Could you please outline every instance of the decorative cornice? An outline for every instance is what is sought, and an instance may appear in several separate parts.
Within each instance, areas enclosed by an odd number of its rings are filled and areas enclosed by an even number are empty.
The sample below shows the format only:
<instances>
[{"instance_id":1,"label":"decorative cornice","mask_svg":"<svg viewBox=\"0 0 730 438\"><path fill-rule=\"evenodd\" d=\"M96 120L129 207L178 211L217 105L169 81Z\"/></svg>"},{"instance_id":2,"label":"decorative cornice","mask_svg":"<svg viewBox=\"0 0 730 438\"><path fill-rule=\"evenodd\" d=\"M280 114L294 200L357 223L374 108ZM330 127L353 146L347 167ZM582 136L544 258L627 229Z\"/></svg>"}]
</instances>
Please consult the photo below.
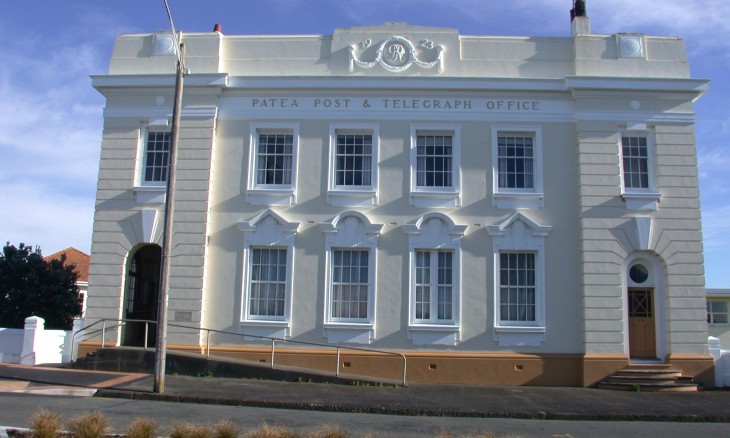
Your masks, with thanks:
<instances>
[{"instance_id":1,"label":"decorative cornice","mask_svg":"<svg viewBox=\"0 0 730 438\"><path fill-rule=\"evenodd\" d=\"M363 54L358 52L367 51L372 45L372 40L367 39L357 44L352 44L349 49L349 71L353 72L356 65L365 68L372 68L379 63L387 72L399 73L408 69L414 64L422 68L428 69L436 67L439 73L443 73L443 59L442 55L445 48L440 45L434 45L432 41L426 39L419 41L418 48L422 51L436 52L435 61L424 61L420 58L415 46L405 37L394 35L382 41L376 50L374 58L369 62L358 58Z\"/></svg>"}]
</instances>

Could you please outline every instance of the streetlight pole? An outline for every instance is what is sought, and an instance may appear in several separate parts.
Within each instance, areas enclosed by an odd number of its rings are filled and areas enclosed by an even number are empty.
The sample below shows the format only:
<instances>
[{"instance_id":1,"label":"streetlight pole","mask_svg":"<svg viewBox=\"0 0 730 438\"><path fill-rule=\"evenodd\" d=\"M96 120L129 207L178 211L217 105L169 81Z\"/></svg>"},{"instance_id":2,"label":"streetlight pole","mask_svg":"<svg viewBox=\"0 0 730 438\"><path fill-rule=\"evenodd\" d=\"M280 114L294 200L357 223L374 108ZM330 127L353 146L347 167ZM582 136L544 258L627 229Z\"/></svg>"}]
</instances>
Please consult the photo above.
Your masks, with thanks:
<instances>
[{"instance_id":1,"label":"streetlight pole","mask_svg":"<svg viewBox=\"0 0 730 438\"><path fill-rule=\"evenodd\" d=\"M165 385L166 350L167 344L167 316L171 260L174 201L175 177L177 161L178 138L182 103L183 85L185 71L184 60L184 44L180 42L179 35L172 34L175 39L178 52L177 68L170 140L168 170L166 188L164 224L163 235L162 264L160 274L160 290L158 304L157 327L156 348L153 392L163 394Z\"/></svg>"}]
</instances>

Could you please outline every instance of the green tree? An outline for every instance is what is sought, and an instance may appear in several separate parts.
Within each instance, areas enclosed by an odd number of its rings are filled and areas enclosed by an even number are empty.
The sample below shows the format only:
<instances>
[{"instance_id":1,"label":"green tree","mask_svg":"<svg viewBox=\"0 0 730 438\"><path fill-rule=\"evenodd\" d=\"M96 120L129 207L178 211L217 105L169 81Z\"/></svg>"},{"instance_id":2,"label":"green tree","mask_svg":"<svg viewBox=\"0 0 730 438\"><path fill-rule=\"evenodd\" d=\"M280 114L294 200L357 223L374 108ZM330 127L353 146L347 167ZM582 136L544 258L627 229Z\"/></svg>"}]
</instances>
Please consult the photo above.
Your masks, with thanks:
<instances>
[{"instance_id":1,"label":"green tree","mask_svg":"<svg viewBox=\"0 0 730 438\"><path fill-rule=\"evenodd\" d=\"M17 248L7 242L0 256L0 327L13 328L23 328L25 319L31 316L43 317L46 329L72 329L73 319L81 314L82 301L77 284L77 276L73 265L65 265L65 259L45 261L39 247L33 248L22 243Z\"/></svg>"}]
</instances>

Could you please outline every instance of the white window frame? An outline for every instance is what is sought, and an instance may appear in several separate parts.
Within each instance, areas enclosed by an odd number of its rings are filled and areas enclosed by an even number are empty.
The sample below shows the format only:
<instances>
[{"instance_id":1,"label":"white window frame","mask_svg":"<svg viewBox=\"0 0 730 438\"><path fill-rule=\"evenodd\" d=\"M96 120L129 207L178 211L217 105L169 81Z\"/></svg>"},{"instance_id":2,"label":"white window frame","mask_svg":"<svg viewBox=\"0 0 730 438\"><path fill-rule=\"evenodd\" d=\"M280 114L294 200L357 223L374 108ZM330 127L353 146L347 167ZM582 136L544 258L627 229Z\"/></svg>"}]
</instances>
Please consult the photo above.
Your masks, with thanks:
<instances>
[{"instance_id":1,"label":"white window frame","mask_svg":"<svg viewBox=\"0 0 730 438\"><path fill-rule=\"evenodd\" d=\"M325 235L325 251L326 255L325 276L324 322L323 327L325 336L331 343L370 343L375 339L376 303L377 239L383 224L372 224L365 214L355 211L344 211L331 220L320 224L320 229ZM334 250L340 249L360 249L368 251L368 318L338 318L332 317L332 289L333 285L332 276L333 270L332 266Z\"/></svg>"},{"instance_id":2,"label":"white window frame","mask_svg":"<svg viewBox=\"0 0 730 438\"><path fill-rule=\"evenodd\" d=\"M410 176L410 204L421 208L453 208L461 205L461 143L460 126L456 125L411 125ZM417 186L417 139L419 135L452 135L452 187L445 187Z\"/></svg>"},{"instance_id":3,"label":"white window frame","mask_svg":"<svg viewBox=\"0 0 730 438\"><path fill-rule=\"evenodd\" d=\"M525 208L530 209L544 207L543 170L543 147L542 128L538 126L511 126L501 125L492 127L492 164L493 188L492 205L498 208L503 209ZM533 188L499 188L499 137L505 134L514 134L533 137Z\"/></svg>"},{"instance_id":4,"label":"white window frame","mask_svg":"<svg viewBox=\"0 0 730 438\"><path fill-rule=\"evenodd\" d=\"M713 325L726 325L730 324L730 315L729 310L730 304L727 300L711 299L707 299L706 303L707 311L707 316L708 324ZM724 304L725 308L724 311L718 309L718 310L713 309L718 304ZM717 315L724 316L725 322L716 322Z\"/></svg>"},{"instance_id":5,"label":"white window frame","mask_svg":"<svg viewBox=\"0 0 730 438\"><path fill-rule=\"evenodd\" d=\"M657 185L656 166L656 147L654 131L648 128L646 124L630 124L619 132L618 144L618 148L620 172L620 179L622 198L625 202L626 208L632 210L643 210L652 211L657 210L659 200L661 195L658 191ZM646 138L647 144L647 155L648 187L644 188L632 188L626 187L623 148L623 137L642 137Z\"/></svg>"},{"instance_id":6,"label":"white window frame","mask_svg":"<svg viewBox=\"0 0 730 438\"><path fill-rule=\"evenodd\" d=\"M377 205L378 201L378 184L379 136L379 124L356 124L332 123L329 132L330 142L329 161L328 202L334 206L365 207ZM340 186L336 185L337 157L337 134L364 134L372 136L371 170L371 184L366 186Z\"/></svg>"},{"instance_id":7,"label":"white window frame","mask_svg":"<svg viewBox=\"0 0 730 438\"><path fill-rule=\"evenodd\" d=\"M521 213L516 213L502 222L488 226L488 230L493 240L493 270L494 276L493 293L494 340L499 342L499 346L524 346L539 347L545 340L546 336L545 259L545 240L552 227L539 225ZM535 321L501 321L500 260L500 255L505 252L527 252L535 254Z\"/></svg>"},{"instance_id":8,"label":"white window frame","mask_svg":"<svg viewBox=\"0 0 730 438\"><path fill-rule=\"evenodd\" d=\"M293 275L294 249L296 234L300 224L296 222L289 222L268 208L249 220L239 223L239 229L243 234L243 271L242 302L240 328L242 333L260 336L279 337L289 337L291 326L291 310ZM284 308L284 314L280 316L270 316L252 315L249 308L251 296L251 262L253 251L257 248L265 248L286 249L286 278Z\"/></svg>"},{"instance_id":9,"label":"white window frame","mask_svg":"<svg viewBox=\"0 0 730 438\"><path fill-rule=\"evenodd\" d=\"M264 205L287 206L296 204L297 169L299 142L299 125L287 123L252 123L250 129L249 146L248 186L246 196L247 202L253 205ZM293 139L292 150L291 177L291 184L260 184L256 182L256 178L258 167L258 152L259 134L291 134Z\"/></svg>"},{"instance_id":10,"label":"white window frame","mask_svg":"<svg viewBox=\"0 0 730 438\"><path fill-rule=\"evenodd\" d=\"M457 345L461 340L461 241L467 227L466 225L457 225L446 215L436 212L431 212L420 217L415 223L403 225L403 230L408 235L409 243L409 318L408 337L416 345ZM416 259L418 251L429 251L433 253L440 251L448 251L452 253L452 318L448 320L439 320L435 317L425 320L416 318Z\"/></svg>"},{"instance_id":11,"label":"white window frame","mask_svg":"<svg viewBox=\"0 0 730 438\"><path fill-rule=\"evenodd\" d=\"M167 181L145 181L147 153L147 144L150 133L170 132L167 119L162 118L160 119L151 119L143 123L144 126L138 131L139 135L137 140L138 144L137 150L133 192L135 194L137 203L144 204L163 204L165 200ZM169 162L168 164L168 178L169 176Z\"/></svg>"}]
</instances>

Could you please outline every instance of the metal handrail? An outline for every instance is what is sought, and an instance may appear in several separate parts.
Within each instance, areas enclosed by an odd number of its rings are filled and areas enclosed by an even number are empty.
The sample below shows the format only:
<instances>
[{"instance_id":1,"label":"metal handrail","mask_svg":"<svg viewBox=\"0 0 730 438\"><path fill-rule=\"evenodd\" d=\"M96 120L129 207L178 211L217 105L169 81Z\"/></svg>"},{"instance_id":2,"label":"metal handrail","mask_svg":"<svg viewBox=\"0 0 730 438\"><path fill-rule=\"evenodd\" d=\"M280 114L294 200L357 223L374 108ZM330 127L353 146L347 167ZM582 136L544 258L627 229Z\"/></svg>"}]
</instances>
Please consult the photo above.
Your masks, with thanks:
<instances>
[{"instance_id":1,"label":"metal handrail","mask_svg":"<svg viewBox=\"0 0 730 438\"><path fill-rule=\"evenodd\" d=\"M105 338L107 329L112 329L126 325L128 323L145 323L145 330L144 349L148 348L147 342L149 329L148 330L149 324L156 324L156 321L148 320L126 319L100 319L91 324L80 329L72 334L71 357L71 362L75 361L77 344L76 339L77 335L83 332L87 335L92 335L100 333L102 336L101 345L103 349L107 343ZM101 328L93 331L88 331L88 330L100 324L101 324ZM117 323L111 327L107 327L106 322L113 322Z\"/></svg>"},{"instance_id":2,"label":"metal handrail","mask_svg":"<svg viewBox=\"0 0 730 438\"><path fill-rule=\"evenodd\" d=\"M271 368L275 369L276 345L277 342L282 342L316 347L331 348L336 348L336 361L335 376L340 377L340 359L342 350L360 351L395 356L400 357L403 361L403 365L402 382L403 386L407 386L407 359L405 355L398 352L358 347L327 344L256 335L237 332L213 329L172 323L167 323L168 327L174 327L206 332L205 355L206 359L210 357L210 337L212 333L238 336L242 336L248 338L271 341ZM96 330L93 334L102 332L102 347L104 346L105 340L106 322L113 322L117 324L112 328L120 327L130 322L145 322L145 334L149 323L156 324L156 321L140 320L116 319L101 319L73 334L72 361L74 357L75 339L76 335L99 324L103 325L101 330ZM147 336L145 336L145 344L144 348L147 349Z\"/></svg>"}]
</instances>

